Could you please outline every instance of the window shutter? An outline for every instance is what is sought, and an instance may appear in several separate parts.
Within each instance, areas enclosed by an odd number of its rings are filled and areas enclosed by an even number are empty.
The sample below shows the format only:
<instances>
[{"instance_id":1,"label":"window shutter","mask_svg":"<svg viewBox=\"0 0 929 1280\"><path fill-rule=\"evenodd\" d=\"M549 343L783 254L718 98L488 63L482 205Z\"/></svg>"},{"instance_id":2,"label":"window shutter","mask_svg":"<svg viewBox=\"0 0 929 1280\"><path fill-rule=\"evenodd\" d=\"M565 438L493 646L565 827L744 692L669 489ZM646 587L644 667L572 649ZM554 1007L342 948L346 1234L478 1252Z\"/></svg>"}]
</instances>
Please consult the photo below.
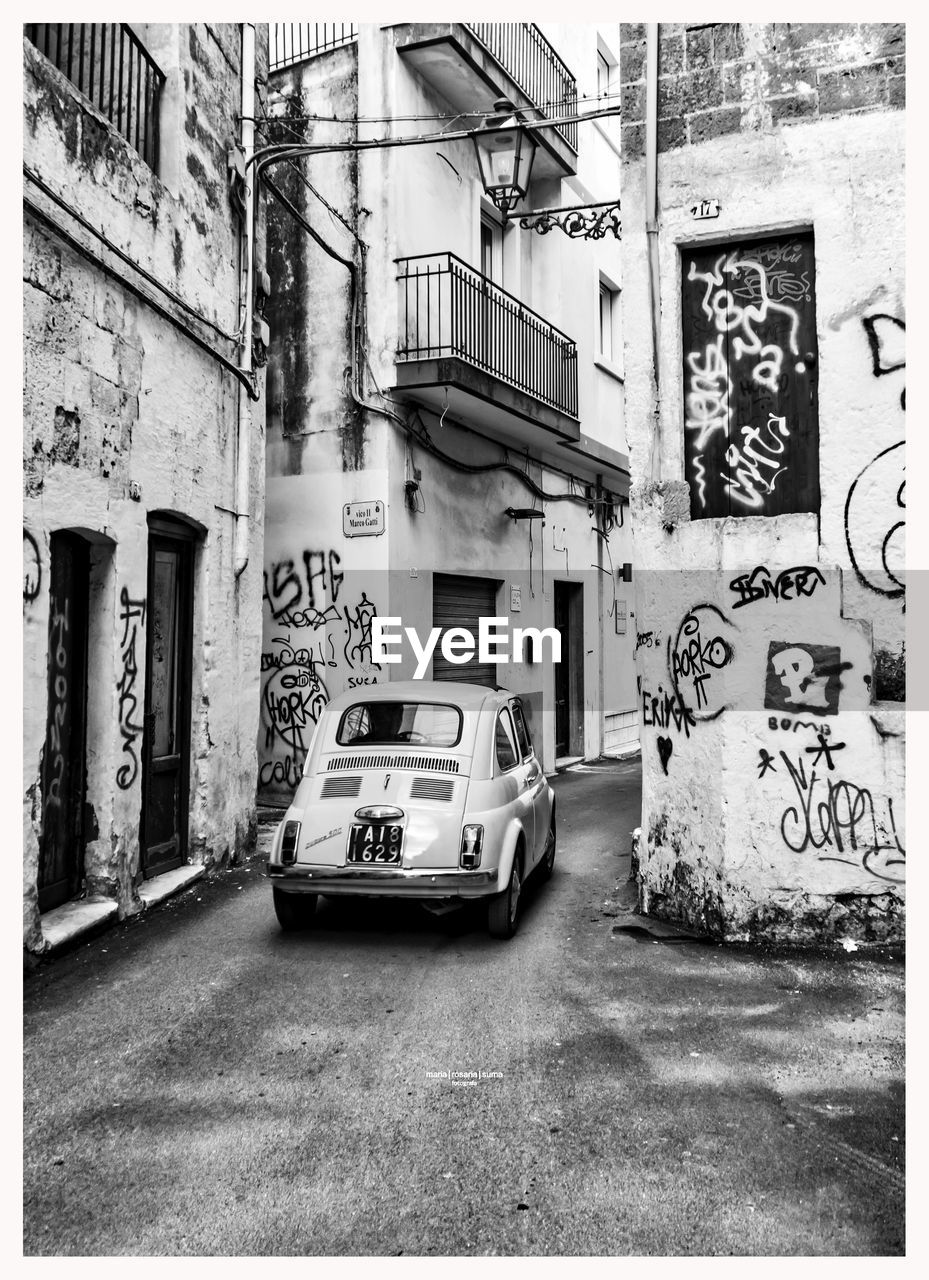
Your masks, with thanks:
<instances>
[{"instance_id":1,"label":"window shutter","mask_svg":"<svg viewBox=\"0 0 929 1280\"><path fill-rule=\"evenodd\" d=\"M474 636L477 646L479 622L481 616L496 616L497 581L453 575L435 574L433 580L433 626L441 628L443 634L450 627L466 627ZM465 664L452 664L441 655L441 637L433 656L433 678L437 680L460 681L495 686L497 682L496 663L480 663L476 657Z\"/></svg>"}]
</instances>

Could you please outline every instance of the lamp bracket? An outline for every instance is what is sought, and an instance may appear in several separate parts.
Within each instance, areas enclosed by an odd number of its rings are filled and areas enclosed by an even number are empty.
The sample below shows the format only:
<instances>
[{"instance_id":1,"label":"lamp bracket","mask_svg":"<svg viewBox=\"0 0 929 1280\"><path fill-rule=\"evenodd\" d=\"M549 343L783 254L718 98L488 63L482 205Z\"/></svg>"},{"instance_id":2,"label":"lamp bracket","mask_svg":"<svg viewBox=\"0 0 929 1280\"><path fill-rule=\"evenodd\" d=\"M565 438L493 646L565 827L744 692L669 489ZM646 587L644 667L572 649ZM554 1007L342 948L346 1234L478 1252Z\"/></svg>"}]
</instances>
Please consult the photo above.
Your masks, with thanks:
<instances>
[{"instance_id":1,"label":"lamp bracket","mask_svg":"<svg viewBox=\"0 0 929 1280\"><path fill-rule=\"evenodd\" d=\"M603 238L609 230L617 240L621 239L620 200L582 205L545 208L527 213L507 214L509 220L518 220L521 228L525 230L533 230L542 236L557 227L570 237L597 240Z\"/></svg>"}]
</instances>

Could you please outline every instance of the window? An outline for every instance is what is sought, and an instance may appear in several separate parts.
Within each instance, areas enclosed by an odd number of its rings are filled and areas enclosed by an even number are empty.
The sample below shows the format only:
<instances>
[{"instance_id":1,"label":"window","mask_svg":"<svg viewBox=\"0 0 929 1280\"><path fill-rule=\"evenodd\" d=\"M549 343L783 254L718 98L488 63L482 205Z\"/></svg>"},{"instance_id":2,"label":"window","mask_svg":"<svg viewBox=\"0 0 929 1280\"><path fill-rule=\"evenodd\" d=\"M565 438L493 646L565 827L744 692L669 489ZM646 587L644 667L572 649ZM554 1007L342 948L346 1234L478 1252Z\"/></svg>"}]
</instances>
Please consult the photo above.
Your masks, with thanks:
<instances>
[{"instance_id":1,"label":"window","mask_svg":"<svg viewBox=\"0 0 929 1280\"><path fill-rule=\"evenodd\" d=\"M355 704L342 715L336 741L343 746L372 745L424 745L451 748L459 742L463 717L459 709L451 705L394 701L372 700L370 702Z\"/></svg>"},{"instance_id":2,"label":"window","mask_svg":"<svg viewBox=\"0 0 929 1280\"><path fill-rule=\"evenodd\" d=\"M518 744L523 761L532 754L533 749L521 705L517 702L511 703Z\"/></svg>"},{"instance_id":3,"label":"window","mask_svg":"<svg viewBox=\"0 0 929 1280\"><path fill-rule=\"evenodd\" d=\"M604 359L612 361L614 357L614 320L615 304L618 292L601 280L599 288L599 348L600 354Z\"/></svg>"},{"instance_id":4,"label":"window","mask_svg":"<svg viewBox=\"0 0 929 1280\"><path fill-rule=\"evenodd\" d=\"M503 267L503 229L499 223L487 213L482 213L480 228L480 271L484 276L498 284L502 284Z\"/></svg>"},{"instance_id":5,"label":"window","mask_svg":"<svg viewBox=\"0 0 929 1280\"><path fill-rule=\"evenodd\" d=\"M610 63L604 53L598 50L597 57L597 94L599 99L610 92L610 85L612 69ZM603 103L599 105L607 105Z\"/></svg>"},{"instance_id":6,"label":"window","mask_svg":"<svg viewBox=\"0 0 929 1280\"><path fill-rule=\"evenodd\" d=\"M813 235L796 233L788 236L682 249L682 327L685 476L690 486L692 519L813 512L819 509L817 356Z\"/></svg>"},{"instance_id":7,"label":"window","mask_svg":"<svg viewBox=\"0 0 929 1280\"><path fill-rule=\"evenodd\" d=\"M517 754L511 718L507 709L503 707L498 714L495 733L495 746L497 766L501 772L507 772L519 763L519 758Z\"/></svg>"}]
</instances>

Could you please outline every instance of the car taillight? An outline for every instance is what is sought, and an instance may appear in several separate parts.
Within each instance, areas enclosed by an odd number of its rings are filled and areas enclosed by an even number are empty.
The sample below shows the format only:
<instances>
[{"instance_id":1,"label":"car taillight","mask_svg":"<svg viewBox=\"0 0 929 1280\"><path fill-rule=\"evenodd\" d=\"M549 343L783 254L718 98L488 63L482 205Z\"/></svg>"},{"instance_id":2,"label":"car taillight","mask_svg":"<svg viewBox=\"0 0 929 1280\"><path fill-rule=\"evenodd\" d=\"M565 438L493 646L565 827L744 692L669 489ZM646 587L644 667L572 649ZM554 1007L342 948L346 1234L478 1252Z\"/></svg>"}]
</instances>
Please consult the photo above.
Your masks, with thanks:
<instances>
[{"instance_id":1,"label":"car taillight","mask_svg":"<svg viewBox=\"0 0 929 1280\"><path fill-rule=\"evenodd\" d=\"M290 820L284 823L281 841L280 852L280 859L283 864L293 864L296 860L298 839L301 825L299 821Z\"/></svg>"},{"instance_id":2,"label":"car taillight","mask_svg":"<svg viewBox=\"0 0 929 1280\"><path fill-rule=\"evenodd\" d=\"M463 827L459 864L462 869L475 869L480 865L483 834L483 825L470 824Z\"/></svg>"}]
</instances>

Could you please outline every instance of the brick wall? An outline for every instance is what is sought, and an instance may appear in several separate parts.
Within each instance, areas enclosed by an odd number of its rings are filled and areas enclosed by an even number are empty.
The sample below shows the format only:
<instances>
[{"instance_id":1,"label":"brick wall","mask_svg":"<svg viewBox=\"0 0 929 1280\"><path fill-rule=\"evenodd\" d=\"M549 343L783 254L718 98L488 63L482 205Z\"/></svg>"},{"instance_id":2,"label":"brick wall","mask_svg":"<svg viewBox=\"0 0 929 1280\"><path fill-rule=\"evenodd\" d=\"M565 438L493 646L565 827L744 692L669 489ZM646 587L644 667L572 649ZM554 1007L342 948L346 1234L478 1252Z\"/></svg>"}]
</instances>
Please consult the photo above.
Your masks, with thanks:
<instances>
[{"instance_id":1,"label":"brick wall","mask_svg":"<svg viewBox=\"0 0 929 1280\"><path fill-rule=\"evenodd\" d=\"M784 124L851 113L903 108L905 104L905 24L727 23L660 25L658 147L661 152L740 131L767 131ZM645 24L621 24L622 140L625 160L635 160L644 153L645 121Z\"/></svg>"}]
</instances>

